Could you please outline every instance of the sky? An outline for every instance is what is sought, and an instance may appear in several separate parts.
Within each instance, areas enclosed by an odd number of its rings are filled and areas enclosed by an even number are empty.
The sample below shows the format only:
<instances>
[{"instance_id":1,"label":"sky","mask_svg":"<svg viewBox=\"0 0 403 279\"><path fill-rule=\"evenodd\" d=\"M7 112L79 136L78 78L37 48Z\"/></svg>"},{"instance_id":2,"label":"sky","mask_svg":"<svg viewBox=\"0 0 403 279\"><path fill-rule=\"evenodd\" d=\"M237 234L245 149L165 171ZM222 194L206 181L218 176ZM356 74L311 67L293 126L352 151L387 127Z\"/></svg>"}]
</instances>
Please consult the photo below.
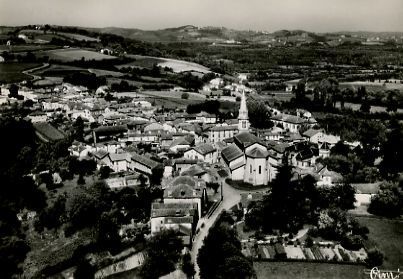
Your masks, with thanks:
<instances>
[{"instance_id":1,"label":"sky","mask_svg":"<svg viewBox=\"0 0 403 279\"><path fill-rule=\"evenodd\" d=\"M242 30L263 30L272 32L283 29L300 29L317 32L352 31L403 31L403 0L0 0L0 25L12 26L34 24L49 24L92 27L114 27L137 28L147 30L161 29L186 25L224 27Z\"/></svg>"}]
</instances>

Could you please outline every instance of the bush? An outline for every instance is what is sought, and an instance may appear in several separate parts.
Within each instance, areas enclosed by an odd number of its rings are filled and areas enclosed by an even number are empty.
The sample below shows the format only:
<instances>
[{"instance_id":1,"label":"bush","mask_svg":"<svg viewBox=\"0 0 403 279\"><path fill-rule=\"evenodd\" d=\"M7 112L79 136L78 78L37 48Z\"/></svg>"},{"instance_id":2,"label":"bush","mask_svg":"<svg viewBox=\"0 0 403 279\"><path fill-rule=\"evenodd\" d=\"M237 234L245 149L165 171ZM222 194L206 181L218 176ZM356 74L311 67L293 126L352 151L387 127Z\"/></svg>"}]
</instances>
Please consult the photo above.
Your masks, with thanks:
<instances>
[{"instance_id":1,"label":"bush","mask_svg":"<svg viewBox=\"0 0 403 279\"><path fill-rule=\"evenodd\" d=\"M371 268L378 266L381 266L383 262L384 256L378 249L374 249L369 251L368 250L367 258L365 262L368 267Z\"/></svg>"},{"instance_id":2,"label":"bush","mask_svg":"<svg viewBox=\"0 0 403 279\"><path fill-rule=\"evenodd\" d=\"M183 94L182 92L181 99L188 99L189 98L189 94L185 92Z\"/></svg>"},{"instance_id":3,"label":"bush","mask_svg":"<svg viewBox=\"0 0 403 279\"><path fill-rule=\"evenodd\" d=\"M358 250L363 247L363 242L361 236L355 235L353 236L346 236L342 239L341 244L345 249L350 250L354 250L354 251Z\"/></svg>"}]
</instances>

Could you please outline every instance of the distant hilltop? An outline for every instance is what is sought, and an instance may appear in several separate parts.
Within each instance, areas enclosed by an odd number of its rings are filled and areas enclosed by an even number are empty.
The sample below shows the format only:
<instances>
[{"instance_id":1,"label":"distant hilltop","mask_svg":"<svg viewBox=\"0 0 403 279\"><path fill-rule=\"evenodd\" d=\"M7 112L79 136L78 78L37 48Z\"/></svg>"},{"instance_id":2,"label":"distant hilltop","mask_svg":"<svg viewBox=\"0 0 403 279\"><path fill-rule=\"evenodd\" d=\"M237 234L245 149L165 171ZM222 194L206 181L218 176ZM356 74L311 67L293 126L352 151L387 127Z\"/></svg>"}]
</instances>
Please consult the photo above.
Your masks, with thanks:
<instances>
[{"instance_id":1,"label":"distant hilltop","mask_svg":"<svg viewBox=\"0 0 403 279\"><path fill-rule=\"evenodd\" d=\"M403 32L381 32L359 31L346 31L322 33L318 33L301 30L281 30L273 32L250 30L236 30L223 27L217 27L211 26L203 27L199 27L192 25L184 25L184 26L155 30L143 30L135 28L106 27L102 28L75 27L63 26L54 26L68 29L73 28L99 33L116 35L131 39L134 39L147 42L198 42L222 44L238 44L247 43L278 44L295 43L299 44L308 43L326 43L331 45L335 45L343 43L383 43L388 42L403 43ZM23 27L0 27L0 35L22 28ZM43 28L50 25L30 25L30 27Z\"/></svg>"}]
</instances>

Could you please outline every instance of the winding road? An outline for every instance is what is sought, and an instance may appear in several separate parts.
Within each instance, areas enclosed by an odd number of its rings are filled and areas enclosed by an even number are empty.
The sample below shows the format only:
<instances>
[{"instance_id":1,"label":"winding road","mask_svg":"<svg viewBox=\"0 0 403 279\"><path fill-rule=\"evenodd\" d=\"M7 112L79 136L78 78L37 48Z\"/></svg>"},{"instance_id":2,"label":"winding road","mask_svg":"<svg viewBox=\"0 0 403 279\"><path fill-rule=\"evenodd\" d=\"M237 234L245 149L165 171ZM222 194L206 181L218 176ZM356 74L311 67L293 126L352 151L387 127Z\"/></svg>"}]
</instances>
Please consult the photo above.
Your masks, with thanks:
<instances>
[{"instance_id":1,"label":"winding road","mask_svg":"<svg viewBox=\"0 0 403 279\"><path fill-rule=\"evenodd\" d=\"M240 193L262 192L267 189L262 189L254 191L246 190L239 190L232 187L225 182L225 179L222 180L223 186L223 200L216 209L212 215L208 219L207 216L200 219L198 226L200 229L199 233L195 237L193 243L191 254L195 267L196 273L194 277L196 279L200 278L199 273L199 268L197 264L197 258L198 252L201 247L203 243L204 238L208 235L209 230L213 225L220 213L225 210L228 210L241 201ZM199 227L204 223L204 228Z\"/></svg>"}]
</instances>

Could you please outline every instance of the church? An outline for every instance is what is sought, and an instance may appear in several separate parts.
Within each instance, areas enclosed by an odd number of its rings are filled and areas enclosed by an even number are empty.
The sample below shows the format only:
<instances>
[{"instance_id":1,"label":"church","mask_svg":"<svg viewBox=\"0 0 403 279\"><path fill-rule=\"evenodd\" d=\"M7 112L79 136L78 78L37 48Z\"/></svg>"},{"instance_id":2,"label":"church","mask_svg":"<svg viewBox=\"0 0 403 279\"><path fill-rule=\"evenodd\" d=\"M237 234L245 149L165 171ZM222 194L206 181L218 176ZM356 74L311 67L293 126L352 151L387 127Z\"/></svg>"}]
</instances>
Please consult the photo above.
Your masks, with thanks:
<instances>
[{"instance_id":1,"label":"church","mask_svg":"<svg viewBox=\"0 0 403 279\"><path fill-rule=\"evenodd\" d=\"M269 160L269 153L265 144L257 137L249 132L250 126L245 94L243 92L238 119L238 133L233 136L233 143L223 149L221 153L221 157L229 169L230 173L230 177L232 180L241 181L255 185L265 185L272 179L272 175Z\"/></svg>"}]
</instances>

